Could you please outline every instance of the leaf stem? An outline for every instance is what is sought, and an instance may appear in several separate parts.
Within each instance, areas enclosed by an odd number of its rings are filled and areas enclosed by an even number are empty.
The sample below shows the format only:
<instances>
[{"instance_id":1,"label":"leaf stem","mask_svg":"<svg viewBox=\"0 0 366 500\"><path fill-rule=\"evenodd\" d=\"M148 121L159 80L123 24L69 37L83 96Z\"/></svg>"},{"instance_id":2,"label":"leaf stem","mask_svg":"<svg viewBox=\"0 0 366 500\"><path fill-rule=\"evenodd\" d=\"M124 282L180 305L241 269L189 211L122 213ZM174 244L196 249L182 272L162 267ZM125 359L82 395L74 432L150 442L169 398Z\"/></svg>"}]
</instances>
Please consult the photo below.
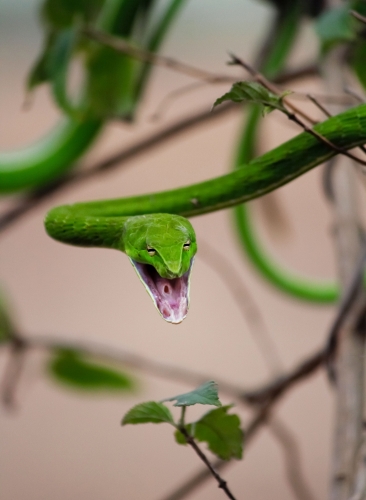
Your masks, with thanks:
<instances>
[{"instance_id":1,"label":"leaf stem","mask_svg":"<svg viewBox=\"0 0 366 500\"><path fill-rule=\"evenodd\" d=\"M333 143L313 129L305 124L295 113L287 111L285 113L289 119L303 128L303 130L316 138L321 142L327 144L330 148L339 153L344 155L362 165L366 167L366 161L363 160L355 156L342 148L338 147L337 145Z\"/></svg>"},{"instance_id":2,"label":"leaf stem","mask_svg":"<svg viewBox=\"0 0 366 500\"><path fill-rule=\"evenodd\" d=\"M185 420L186 406L182 406L181 412L181 416L179 422L179 426L183 428L185 428Z\"/></svg>"}]
</instances>

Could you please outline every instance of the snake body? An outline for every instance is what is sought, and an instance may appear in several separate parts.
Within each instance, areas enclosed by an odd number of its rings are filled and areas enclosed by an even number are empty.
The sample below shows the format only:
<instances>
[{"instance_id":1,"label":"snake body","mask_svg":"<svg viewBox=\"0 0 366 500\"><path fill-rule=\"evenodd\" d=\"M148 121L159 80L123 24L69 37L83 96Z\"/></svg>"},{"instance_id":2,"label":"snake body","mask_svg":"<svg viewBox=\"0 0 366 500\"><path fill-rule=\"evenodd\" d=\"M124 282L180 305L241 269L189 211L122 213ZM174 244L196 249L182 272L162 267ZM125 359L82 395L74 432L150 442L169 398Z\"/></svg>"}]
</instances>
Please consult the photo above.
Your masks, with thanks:
<instances>
[{"instance_id":1,"label":"snake body","mask_svg":"<svg viewBox=\"0 0 366 500\"><path fill-rule=\"evenodd\" d=\"M177 243L168 238L167 246L174 257L170 257L171 262L175 261L175 275L170 279L168 266L164 263L159 272L163 279L179 280L172 287L180 290L167 301L188 300L186 296L180 295L182 289L189 293L189 273L197 247L193 228L185 218L231 207L263 195L291 181L332 157L337 153L323 142L308 133L303 132L275 149L251 161L234 172L203 182L172 190L132 197L74 204L54 208L46 215L45 224L48 234L58 241L75 245L114 248L127 253L134 262L149 266L158 270L154 263L154 257L163 263L164 257L151 241L152 237L156 241L173 230ZM314 130L340 148L348 149L364 144L366 140L366 105L362 104L315 126ZM183 319L181 314L175 315L181 304L173 305L174 313L169 314L168 321L179 322ZM185 275L187 284L183 286L180 279ZM127 250L126 243L127 239L133 252ZM164 282L159 285L162 291L168 282ZM132 222L136 216L138 231ZM186 260L183 266L182 255Z\"/></svg>"},{"instance_id":2,"label":"snake body","mask_svg":"<svg viewBox=\"0 0 366 500\"><path fill-rule=\"evenodd\" d=\"M99 92L98 97L110 100L112 91L101 93L100 80L93 78L93 64L98 66L97 77L108 63L108 71L114 68L114 78L118 75L120 79L113 92L118 95L118 102L121 109L128 108L127 119L132 119L150 76L151 64L147 63L139 65L131 64L131 59L104 47L99 48L87 57L91 69L87 64L84 70L88 77L85 83L84 96L79 100L86 115L65 117L55 128L38 141L25 148L7 152L0 152L0 194L6 194L28 189L38 188L58 178L68 170L75 166L76 161L88 150L102 129L109 115L98 111L88 112L88 92ZM96 23L97 28L114 35L137 42L147 51L157 52L186 0L168 0L159 14L153 14L157 1L141 2L134 0L108 0L104 4ZM60 81L51 81L51 88L58 104L67 100L68 69L70 62L69 60ZM138 38L145 31L150 34L142 40ZM144 13L144 21L139 17L141 8ZM135 85L131 89L127 82L133 81ZM66 12L73 2L65 6ZM115 114L119 110L114 109Z\"/></svg>"}]
</instances>

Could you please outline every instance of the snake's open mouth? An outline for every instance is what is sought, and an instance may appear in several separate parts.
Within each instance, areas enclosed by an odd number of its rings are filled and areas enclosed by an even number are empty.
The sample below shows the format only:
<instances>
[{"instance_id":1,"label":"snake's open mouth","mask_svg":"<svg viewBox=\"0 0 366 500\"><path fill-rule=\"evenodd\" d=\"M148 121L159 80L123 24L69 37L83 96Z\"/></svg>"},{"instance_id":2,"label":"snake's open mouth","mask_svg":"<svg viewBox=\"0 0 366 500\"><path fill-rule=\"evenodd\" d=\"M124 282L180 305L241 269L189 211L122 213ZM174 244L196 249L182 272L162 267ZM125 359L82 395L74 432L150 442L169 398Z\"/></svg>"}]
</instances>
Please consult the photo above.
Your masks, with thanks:
<instances>
[{"instance_id":1,"label":"snake's open mouth","mask_svg":"<svg viewBox=\"0 0 366 500\"><path fill-rule=\"evenodd\" d=\"M153 266L137 262L132 259L130 259L137 273L158 310L163 318L168 322L175 324L181 323L188 313L189 301L190 276L193 260L188 271L180 277L171 279L163 278L159 275Z\"/></svg>"}]
</instances>

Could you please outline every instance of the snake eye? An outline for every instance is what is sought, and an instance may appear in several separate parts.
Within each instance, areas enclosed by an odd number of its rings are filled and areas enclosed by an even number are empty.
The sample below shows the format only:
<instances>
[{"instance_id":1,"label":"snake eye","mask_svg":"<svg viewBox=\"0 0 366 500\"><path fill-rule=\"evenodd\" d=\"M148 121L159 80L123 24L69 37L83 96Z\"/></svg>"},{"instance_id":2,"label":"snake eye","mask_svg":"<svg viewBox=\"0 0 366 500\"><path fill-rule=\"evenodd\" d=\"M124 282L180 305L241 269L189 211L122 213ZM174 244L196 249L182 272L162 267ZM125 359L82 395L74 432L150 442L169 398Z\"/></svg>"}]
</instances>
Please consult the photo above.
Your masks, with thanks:
<instances>
[{"instance_id":1,"label":"snake eye","mask_svg":"<svg viewBox=\"0 0 366 500\"><path fill-rule=\"evenodd\" d=\"M153 248L148 246L147 248L147 252L148 252L150 256L154 256L156 254L156 250Z\"/></svg>"},{"instance_id":2,"label":"snake eye","mask_svg":"<svg viewBox=\"0 0 366 500\"><path fill-rule=\"evenodd\" d=\"M190 245L191 243L189 239L185 244L184 242L183 248L184 250L188 250L190 247Z\"/></svg>"}]
</instances>

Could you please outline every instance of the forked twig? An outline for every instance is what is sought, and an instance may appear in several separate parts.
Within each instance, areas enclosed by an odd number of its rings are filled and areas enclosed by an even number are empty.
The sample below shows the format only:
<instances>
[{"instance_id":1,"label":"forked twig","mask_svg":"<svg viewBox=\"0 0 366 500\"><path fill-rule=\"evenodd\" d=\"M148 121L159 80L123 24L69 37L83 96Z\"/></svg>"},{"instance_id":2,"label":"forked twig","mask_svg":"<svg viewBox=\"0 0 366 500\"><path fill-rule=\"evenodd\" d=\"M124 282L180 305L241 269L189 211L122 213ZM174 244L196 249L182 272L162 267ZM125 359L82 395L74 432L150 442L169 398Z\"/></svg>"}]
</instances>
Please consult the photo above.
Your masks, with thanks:
<instances>
[{"instance_id":1,"label":"forked twig","mask_svg":"<svg viewBox=\"0 0 366 500\"><path fill-rule=\"evenodd\" d=\"M316 138L321 142L322 142L338 153L348 157L360 164L366 167L366 161L362 160L340 147L330 141L325 137L318 133L317 131L310 127L298 117L301 116L314 125L317 122L297 108L284 97L282 101L284 105L291 109L291 113L289 110L284 111L288 118L295 123L300 126L303 130ZM279 96L281 93L277 87L266 79L263 75L252 68L249 64L232 54L231 55L233 63L241 66L247 70L256 80L273 93Z\"/></svg>"},{"instance_id":2,"label":"forked twig","mask_svg":"<svg viewBox=\"0 0 366 500\"><path fill-rule=\"evenodd\" d=\"M257 71L249 64L238 57L232 53L230 53L231 60L230 64L238 65L244 68L253 77L255 81L262 84L262 85L273 93L279 95L283 92L274 84L265 78L264 75ZM301 116L310 123L314 125L319 122L305 113L290 102L284 96L283 102L295 113Z\"/></svg>"},{"instance_id":3,"label":"forked twig","mask_svg":"<svg viewBox=\"0 0 366 500\"><path fill-rule=\"evenodd\" d=\"M330 118L332 115L319 101L313 94L307 94L307 97L324 113L326 117ZM366 149L364 145L362 145L358 147L362 152L366 153Z\"/></svg>"}]
</instances>

